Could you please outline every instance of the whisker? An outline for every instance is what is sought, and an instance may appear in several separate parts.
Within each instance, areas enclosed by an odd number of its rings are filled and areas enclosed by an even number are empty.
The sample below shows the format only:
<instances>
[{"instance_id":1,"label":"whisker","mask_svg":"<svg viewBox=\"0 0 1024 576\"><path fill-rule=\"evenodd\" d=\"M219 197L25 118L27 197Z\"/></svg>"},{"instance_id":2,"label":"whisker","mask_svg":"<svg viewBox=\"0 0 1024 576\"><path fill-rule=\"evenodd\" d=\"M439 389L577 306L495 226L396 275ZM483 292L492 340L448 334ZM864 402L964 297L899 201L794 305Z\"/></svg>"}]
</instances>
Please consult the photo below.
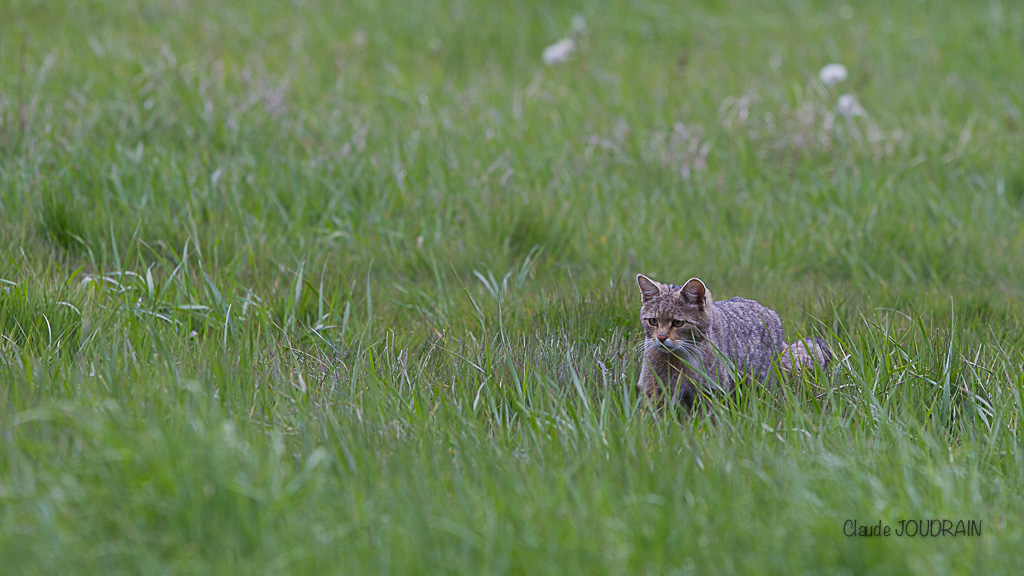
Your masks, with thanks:
<instances>
[{"instance_id":1,"label":"whisker","mask_svg":"<svg viewBox=\"0 0 1024 576\"><path fill-rule=\"evenodd\" d=\"M631 359L637 359L646 352L648 344L648 340L644 340L631 347L629 355Z\"/></svg>"}]
</instances>

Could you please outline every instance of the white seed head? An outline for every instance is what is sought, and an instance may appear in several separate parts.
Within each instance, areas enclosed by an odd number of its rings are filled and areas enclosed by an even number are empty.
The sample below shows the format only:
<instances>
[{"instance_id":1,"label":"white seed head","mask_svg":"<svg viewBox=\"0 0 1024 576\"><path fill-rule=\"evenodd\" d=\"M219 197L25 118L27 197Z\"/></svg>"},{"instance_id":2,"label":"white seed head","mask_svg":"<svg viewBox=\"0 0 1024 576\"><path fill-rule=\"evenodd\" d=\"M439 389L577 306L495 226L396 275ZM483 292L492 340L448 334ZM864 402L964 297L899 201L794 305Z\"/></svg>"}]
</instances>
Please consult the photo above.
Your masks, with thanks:
<instances>
[{"instance_id":1,"label":"white seed head","mask_svg":"<svg viewBox=\"0 0 1024 576\"><path fill-rule=\"evenodd\" d=\"M820 80L827 86L832 86L846 80L848 75L847 70L842 64L834 63L829 63L820 70L819 75Z\"/></svg>"},{"instance_id":2,"label":"white seed head","mask_svg":"<svg viewBox=\"0 0 1024 576\"><path fill-rule=\"evenodd\" d=\"M850 118L865 115L865 111L855 96L851 94L844 94L838 97L836 108L836 112L846 118Z\"/></svg>"},{"instance_id":3,"label":"white seed head","mask_svg":"<svg viewBox=\"0 0 1024 576\"><path fill-rule=\"evenodd\" d=\"M550 65L555 65L567 61L574 52L576 48L575 42L570 38L562 38L553 44L545 48L542 54L542 59L545 64Z\"/></svg>"},{"instance_id":4,"label":"white seed head","mask_svg":"<svg viewBox=\"0 0 1024 576\"><path fill-rule=\"evenodd\" d=\"M572 35L577 36L582 34L586 32L586 22L585 18L581 15L577 15L572 17L570 31Z\"/></svg>"}]
</instances>

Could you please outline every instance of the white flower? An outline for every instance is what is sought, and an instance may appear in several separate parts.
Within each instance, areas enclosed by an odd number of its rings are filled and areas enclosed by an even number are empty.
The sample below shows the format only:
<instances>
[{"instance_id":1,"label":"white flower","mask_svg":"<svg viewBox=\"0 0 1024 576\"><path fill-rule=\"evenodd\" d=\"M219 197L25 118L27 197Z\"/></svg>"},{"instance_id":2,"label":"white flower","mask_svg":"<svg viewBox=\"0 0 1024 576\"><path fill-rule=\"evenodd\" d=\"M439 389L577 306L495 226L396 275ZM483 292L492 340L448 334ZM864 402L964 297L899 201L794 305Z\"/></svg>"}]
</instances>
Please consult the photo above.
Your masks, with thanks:
<instances>
[{"instance_id":1,"label":"white flower","mask_svg":"<svg viewBox=\"0 0 1024 576\"><path fill-rule=\"evenodd\" d=\"M836 106L836 111L845 118L848 118L865 115L865 110L858 101L856 97L850 94L843 94L838 99Z\"/></svg>"},{"instance_id":2,"label":"white flower","mask_svg":"<svg viewBox=\"0 0 1024 576\"><path fill-rule=\"evenodd\" d=\"M553 44L545 48L542 55L543 62L548 65L552 65L567 61L576 49L575 42L569 38L562 38Z\"/></svg>"},{"instance_id":3,"label":"white flower","mask_svg":"<svg viewBox=\"0 0 1024 576\"><path fill-rule=\"evenodd\" d=\"M832 86L847 79L847 69L842 64L834 63L829 63L820 70L819 75L820 80L827 86Z\"/></svg>"}]
</instances>

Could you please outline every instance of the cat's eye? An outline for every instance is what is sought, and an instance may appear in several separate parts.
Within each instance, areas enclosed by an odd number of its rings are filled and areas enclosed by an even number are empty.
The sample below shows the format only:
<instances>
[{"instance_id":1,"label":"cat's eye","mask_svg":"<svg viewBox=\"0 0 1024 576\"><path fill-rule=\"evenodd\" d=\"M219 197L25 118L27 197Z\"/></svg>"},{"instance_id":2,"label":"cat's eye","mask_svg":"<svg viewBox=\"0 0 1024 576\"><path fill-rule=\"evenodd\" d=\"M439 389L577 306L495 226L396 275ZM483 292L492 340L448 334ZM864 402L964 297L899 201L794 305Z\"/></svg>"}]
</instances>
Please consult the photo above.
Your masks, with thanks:
<instances>
[{"instance_id":1,"label":"cat's eye","mask_svg":"<svg viewBox=\"0 0 1024 576\"><path fill-rule=\"evenodd\" d=\"M656 318L651 317L646 319L647 323L651 326L657 327L658 323L658 322Z\"/></svg>"},{"instance_id":2,"label":"cat's eye","mask_svg":"<svg viewBox=\"0 0 1024 576\"><path fill-rule=\"evenodd\" d=\"M680 320L676 319L672 321L672 326L676 328L677 328L681 327L688 323L683 320Z\"/></svg>"}]
</instances>

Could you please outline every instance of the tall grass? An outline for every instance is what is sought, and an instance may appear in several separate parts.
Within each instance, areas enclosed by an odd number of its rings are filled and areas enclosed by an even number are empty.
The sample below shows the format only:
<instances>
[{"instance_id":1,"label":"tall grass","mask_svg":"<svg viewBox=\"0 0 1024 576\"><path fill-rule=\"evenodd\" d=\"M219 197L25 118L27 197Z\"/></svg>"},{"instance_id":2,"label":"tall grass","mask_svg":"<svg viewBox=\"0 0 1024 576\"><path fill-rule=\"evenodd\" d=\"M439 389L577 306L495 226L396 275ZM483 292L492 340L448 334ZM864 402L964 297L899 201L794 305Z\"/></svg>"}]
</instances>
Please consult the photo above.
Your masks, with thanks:
<instances>
[{"instance_id":1,"label":"tall grass","mask_svg":"<svg viewBox=\"0 0 1024 576\"><path fill-rule=\"evenodd\" d=\"M0 392L0 564L7 573L859 573L904 574L1012 573L1022 560L1024 338L1022 334L1024 10L1014 2L897 4L727 2L698 5L444 2L406 3L88 1L59 4L15 0L0 5L0 246ZM790 337L820 335L838 353L835 365L771 391L748 385L709 420L655 409L637 394L638 294L633 278L640 271L670 282L700 275L718 299L746 295L779 310ZM980 537L847 537L844 523L896 525L913 518L981 521ZM574 15L587 23L570 62L544 67L540 51L568 33ZM851 77L831 89L817 79L818 68L833 60L847 65ZM867 115L847 118L834 111L840 93L855 94Z\"/></svg>"}]
</instances>

